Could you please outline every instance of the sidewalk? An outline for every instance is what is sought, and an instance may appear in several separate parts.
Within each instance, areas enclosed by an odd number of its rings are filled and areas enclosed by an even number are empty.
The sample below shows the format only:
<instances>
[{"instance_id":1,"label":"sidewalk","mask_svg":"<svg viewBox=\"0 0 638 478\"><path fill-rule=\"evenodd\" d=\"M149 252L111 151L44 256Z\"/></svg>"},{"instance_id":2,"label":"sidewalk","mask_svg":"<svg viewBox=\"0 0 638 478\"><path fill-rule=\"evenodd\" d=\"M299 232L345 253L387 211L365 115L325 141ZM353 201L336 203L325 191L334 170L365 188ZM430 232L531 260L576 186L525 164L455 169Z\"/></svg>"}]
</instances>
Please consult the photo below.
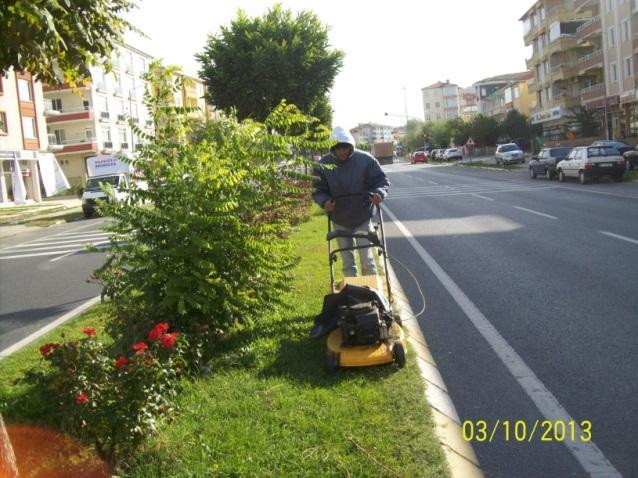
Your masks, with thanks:
<instances>
[{"instance_id":1,"label":"sidewalk","mask_svg":"<svg viewBox=\"0 0 638 478\"><path fill-rule=\"evenodd\" d=\"M37 226L29 223L38 220L43 220L50 219L53 224L56 218L60 218L60 222L64 222L63 216L67 215L74 212L81 213L81 199L74 196L67 196L65 197L47 199L40 203L32 203L25 205L2 207L2 215L0 215L0 238L7 237L30 231ZM10 211L15 208L15 213Z\"/></svg>"}]
</instances>

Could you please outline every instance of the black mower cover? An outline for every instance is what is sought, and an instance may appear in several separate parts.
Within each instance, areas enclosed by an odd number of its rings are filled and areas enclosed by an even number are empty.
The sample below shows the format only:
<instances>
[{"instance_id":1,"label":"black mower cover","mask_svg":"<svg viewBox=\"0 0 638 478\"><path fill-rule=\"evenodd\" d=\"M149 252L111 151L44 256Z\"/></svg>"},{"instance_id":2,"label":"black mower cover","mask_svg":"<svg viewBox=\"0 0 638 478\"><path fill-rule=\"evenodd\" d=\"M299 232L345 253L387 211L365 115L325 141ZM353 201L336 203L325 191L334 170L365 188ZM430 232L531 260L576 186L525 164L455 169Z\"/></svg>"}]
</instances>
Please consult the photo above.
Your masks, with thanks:
<instances>
[{"instance_id":1,"label":"black mower cover","mask_svg":"<svg viewBox=\"0 0 638 478\"><path fill-rule=\"evenodd\" d=\"M347 284L339 293L332 293L324 296L324 300L322 312L315 317L314 324L309 334L310 338L316 340L326 336L337 327L337 323L339 318L338 309L341 306L349 306L362 303L371 302L375 302L380 312L385 320L391 322L392 320L392 311L387 299L379 290Z\"/></svg>"}]
</instances>

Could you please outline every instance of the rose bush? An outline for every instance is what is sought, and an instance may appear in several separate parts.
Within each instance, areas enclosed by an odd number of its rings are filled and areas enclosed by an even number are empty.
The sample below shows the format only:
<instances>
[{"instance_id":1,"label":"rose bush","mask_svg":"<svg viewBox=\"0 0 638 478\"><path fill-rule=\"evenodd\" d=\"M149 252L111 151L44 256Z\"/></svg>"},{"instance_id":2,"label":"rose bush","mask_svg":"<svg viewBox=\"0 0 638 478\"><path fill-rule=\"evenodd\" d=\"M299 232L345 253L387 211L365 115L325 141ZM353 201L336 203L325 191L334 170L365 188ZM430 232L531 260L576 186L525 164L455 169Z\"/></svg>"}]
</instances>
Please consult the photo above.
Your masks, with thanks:
<instances>
[{"instance_id":1,"label":"rose bush","mask_svg":"<svg viewBox=\"0 0 638 478\"><path fill-rule=\"evenodd\" d=\"M184 335L171 331L169 324L164 322L155 325L148 334L148 341L137 342L124 354L105 346L93 328L84 328L82 339L44 344L40 350L45 366L29 374L27 379L37 385L36 389L59 421L62 429L95 445L96 450L111 463L116 463L123 451L132 449L149 432L154 430L159 420L172 417L174 411L172 401L178 386L177 378L186 368L184 353L189 345Z\"/></svg>"}]
</instances>

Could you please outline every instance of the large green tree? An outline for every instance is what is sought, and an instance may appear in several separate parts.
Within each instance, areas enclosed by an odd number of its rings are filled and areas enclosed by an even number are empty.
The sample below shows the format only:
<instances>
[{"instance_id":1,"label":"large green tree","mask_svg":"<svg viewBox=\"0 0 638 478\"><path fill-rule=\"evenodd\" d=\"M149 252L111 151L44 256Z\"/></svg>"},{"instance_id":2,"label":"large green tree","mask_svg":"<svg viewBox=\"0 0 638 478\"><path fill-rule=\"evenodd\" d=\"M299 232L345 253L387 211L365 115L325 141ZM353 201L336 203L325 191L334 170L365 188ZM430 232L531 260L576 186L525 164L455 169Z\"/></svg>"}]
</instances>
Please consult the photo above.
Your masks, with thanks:
<instances>
[{"instance_id":1,"label":"large green tree","mask_svg":"<svg viewBox=\"0 0 638 478\"><path fill-rule=\"evenodd\" d=\"M221 28L220 34L209 36L203 52L195 56L201 64L200 74L208 86L208 100L224 111L235 109L238 119L251 118L261 121L283 100L296 105L304 112L315 115L325 124L330 124L332 112L327 101L329 91L343 63L344 53L329 48L328 29L311 11L300 11L296 15L276 4L264 16L252 18L240 10L229 26Z\"/></svg>"},{"instance_id":2,"label":"large green tree","mask_svg":"<svg viewBox=\"0 0 638 478\"><path fill-rule=\"evenodd\" d=\"M72 84L82 79L90 77L89 66L100 63L110 67L110 54L115 44L122 42L122 34L133 27L121 17L135 6L134 2L126 0L3 0L0 4L0 29L2 36L0 47L0 73L4 73L12 67L17 71L28 71L35 75L37 79L49 83L55 83L61 80Z\"/></svg>"},{"instance_id":3,"label":"large green tree","mask_svg":"<svg viewBox=\"0 0 638 478\"><path fill-rule=\"evenodd\" d=\"M529 140L531 137L531 126L528 118L517 110L514 109L509 111L503 120L500 126L502 138L510 140L519 139Z\"/></svg>"},{"instance_id":4,"label":"large green tree","mask_svg":"<svg viewBox=\"0 0 638 478\"><path fill-rule=\"evenodd\" d=\"M473 119L471 133L473 139L478 146L491 146L495 145L499 135L499 124L495 118L486 116L479 114Z\"/></svg>"}]
</instances>

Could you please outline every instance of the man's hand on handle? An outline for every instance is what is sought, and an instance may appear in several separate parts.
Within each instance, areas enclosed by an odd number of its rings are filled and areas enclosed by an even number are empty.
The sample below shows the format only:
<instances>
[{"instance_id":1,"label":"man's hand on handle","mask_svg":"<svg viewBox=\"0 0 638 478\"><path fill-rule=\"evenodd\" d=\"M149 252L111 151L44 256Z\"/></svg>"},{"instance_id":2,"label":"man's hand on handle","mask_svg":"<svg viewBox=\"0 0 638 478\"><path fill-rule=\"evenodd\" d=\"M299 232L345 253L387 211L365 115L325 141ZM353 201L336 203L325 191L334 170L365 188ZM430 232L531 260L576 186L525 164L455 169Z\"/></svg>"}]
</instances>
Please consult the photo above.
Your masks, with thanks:
<instances>
[{"instance_id":1,"label":"man's hand on handle","mask_svg":"<svg viewBox=\"0 0 638 478\"><path fill-rule=\"evenodd\" d=\"M370 195L370 199L373 204L378 206L383 201L383 197L378 193L373 193Z\"/></svg>"},{"instance_id":2,"label":"man's hand on handle","mask_svg":"<svg viewBox=\"0 0 638 478\"><path fill-rule=\"evenodd\" d=\"M327 212L331 212L334 211L336 204L337 203L333 200L331 199L324 202L323 207Z\"/></svg>"}]
</instances>

